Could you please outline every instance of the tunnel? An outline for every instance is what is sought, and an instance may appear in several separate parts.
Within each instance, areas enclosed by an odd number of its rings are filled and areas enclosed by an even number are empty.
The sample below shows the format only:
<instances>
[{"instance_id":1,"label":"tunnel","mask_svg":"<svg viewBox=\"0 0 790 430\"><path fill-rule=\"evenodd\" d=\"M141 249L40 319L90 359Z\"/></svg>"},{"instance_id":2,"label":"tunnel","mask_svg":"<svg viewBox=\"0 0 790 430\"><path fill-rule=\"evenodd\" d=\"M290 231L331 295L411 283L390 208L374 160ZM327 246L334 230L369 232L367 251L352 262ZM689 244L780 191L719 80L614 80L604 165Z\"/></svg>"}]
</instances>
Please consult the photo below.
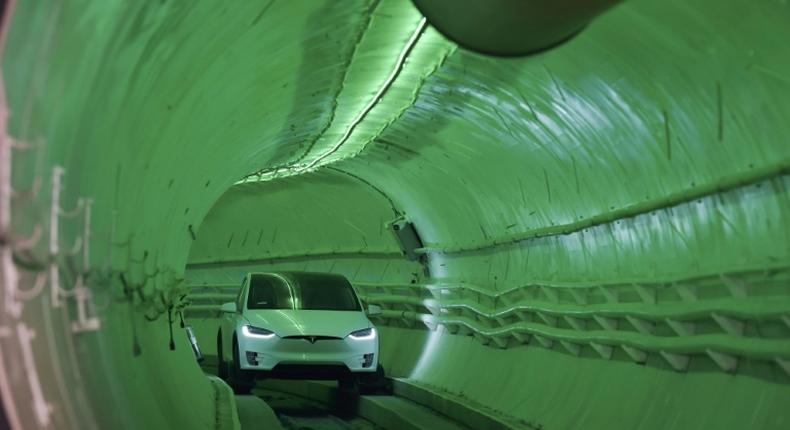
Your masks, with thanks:
<instances>
[{"instance_id":1,"label":"tunnel","mask_svg":"<svg viewBox=\"0 0 790 430\"><path fill-rule=\"evenodd\" d=\"M189 334L205 357L216 355L217 309L249 272L285 270L338 273L349 279L363 303L383 308L373 320L380 333L380 363L388 377L433 412L472 428L558 429L782 429L790 427L790 8L785 0L638 0L609 4L542 48L509 56L473 48L437 22L421 1L68 1L2 1L2 106L0 120L0 229L2 288L0 296L0 427L14 429L240 429L240 402L226 384L200 367ZM583 7L577 1L564 1L561 17Z\"/></svg>"}]
</instances>

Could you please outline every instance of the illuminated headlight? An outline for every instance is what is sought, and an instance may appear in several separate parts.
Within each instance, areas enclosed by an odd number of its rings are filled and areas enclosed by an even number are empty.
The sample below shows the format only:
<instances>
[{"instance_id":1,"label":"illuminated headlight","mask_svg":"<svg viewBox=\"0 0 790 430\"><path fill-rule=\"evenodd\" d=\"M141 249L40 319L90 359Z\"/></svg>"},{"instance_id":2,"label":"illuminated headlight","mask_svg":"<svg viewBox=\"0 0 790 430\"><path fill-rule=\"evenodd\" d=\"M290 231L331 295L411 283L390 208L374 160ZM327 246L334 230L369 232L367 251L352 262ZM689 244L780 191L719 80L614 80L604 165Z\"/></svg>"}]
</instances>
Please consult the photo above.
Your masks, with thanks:
<instances>
[{"instance_id":1,"label":"illuminated headlight","mask_svg":"<svg viewBox=\"0 0 790 430\"><path fill-rule=\"evenodd\" d=\"M265 329L249 325L242 326L242 332L245 336L255 338L259 338L268 339L274 337L276 334L272 331Z\"/></svg>"},{"instance_id":2,"label":"illuminated headlight","mask_svg":"<svg viewBox=\"0 0 790 430\"><path fill-rule=\"evenodd\" d=\"M368 340L376 338L376 333L375 328L370 327L370 328L363 329L352 332L348 335L351 339L358 340Z\"/></svg>"}]
</instances>

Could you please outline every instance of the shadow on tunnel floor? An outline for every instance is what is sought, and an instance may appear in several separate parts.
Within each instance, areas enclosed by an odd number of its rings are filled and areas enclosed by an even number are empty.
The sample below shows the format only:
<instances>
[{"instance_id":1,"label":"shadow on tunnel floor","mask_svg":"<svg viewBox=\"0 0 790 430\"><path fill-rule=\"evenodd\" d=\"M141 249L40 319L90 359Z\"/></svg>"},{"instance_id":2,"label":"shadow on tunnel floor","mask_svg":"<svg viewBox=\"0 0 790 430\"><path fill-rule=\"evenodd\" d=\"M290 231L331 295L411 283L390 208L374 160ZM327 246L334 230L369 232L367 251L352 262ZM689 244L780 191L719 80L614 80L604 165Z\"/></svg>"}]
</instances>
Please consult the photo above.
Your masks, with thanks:
<instances>
[{"instance_id":1,"label":"shadow on tunnel floor","mask_svg":"<svg viewBox=\"0 0 790 430\"><path fill-rule=\"evenodd\" d=\"M319 381L327 387L325 402L318 402L314 400L281 391L276 388L281 384L287 384L291 386L296 386L318 382L314 381L287 379L265 379L256 381L256 386L252 389L252 394L260 398L270 405L277 414L292 417L324 417L328 415L335 416L345 421L360 420L358 412L360 395L392 395L392 382L386 381L382 384L359 384L353 389L339 389L334 381ZM217 356L211 355L206 355L200 365L204 373L216 376L218 363ZM359 427L362 428L378 428L370 423L370 427Z\"/></svg>"}]
</instances>

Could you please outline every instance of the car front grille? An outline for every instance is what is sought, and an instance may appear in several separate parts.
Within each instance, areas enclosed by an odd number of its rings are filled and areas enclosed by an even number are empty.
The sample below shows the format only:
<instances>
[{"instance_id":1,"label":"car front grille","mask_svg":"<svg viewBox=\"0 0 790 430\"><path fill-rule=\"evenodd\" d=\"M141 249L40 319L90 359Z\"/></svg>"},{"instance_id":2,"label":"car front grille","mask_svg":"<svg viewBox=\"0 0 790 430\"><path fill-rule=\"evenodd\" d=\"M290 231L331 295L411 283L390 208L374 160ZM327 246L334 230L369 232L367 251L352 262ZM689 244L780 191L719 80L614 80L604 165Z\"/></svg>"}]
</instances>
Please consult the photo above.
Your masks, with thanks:
<instances>
[{"instance_id":1,"label":"car front grille","mask_svg":"<svg viewBox=\"0 0 790 430\"><path fill-rule=\"evenodd\" d=\"M343 338L332 336L318 336L302 335L297 336L286 336L282 339L297 340L305 340L311 343L315 343L319 341L326 340L339 340Z\"/></svg>"}]
</instances>

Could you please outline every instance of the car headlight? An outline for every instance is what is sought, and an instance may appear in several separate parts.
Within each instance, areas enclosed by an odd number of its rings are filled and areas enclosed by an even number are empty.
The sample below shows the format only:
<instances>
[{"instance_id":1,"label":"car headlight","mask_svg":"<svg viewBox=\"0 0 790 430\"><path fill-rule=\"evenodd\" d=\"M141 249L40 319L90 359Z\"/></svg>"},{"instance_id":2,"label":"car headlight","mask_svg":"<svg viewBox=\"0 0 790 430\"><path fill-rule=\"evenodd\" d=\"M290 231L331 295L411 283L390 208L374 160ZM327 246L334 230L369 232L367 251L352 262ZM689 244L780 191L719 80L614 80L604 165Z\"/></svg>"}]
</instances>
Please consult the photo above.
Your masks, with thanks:
<instances>
[{"instance_id":1,"label":"car headlight","mask_svg":"<svg viewBox=\"0 0 790 430\"><path fill-rule=\"evenodd\" d=\"M261 338L268 339L273 337L276 335L273 331L262 328L249 325L244 325L242 328L242 332L245 336L255 338Z\"/></svg>"},{"instance_id":2,"label":"car headlight","mask_svg":"<svg viewBox=\"0 0 790 430\"><path fill-rule=\"evenodd\" d=\"M347 336L355 340L368 340L376 338L376 332L375 328L371 327L354 331Z\"/></svg>"}]
</instances>

